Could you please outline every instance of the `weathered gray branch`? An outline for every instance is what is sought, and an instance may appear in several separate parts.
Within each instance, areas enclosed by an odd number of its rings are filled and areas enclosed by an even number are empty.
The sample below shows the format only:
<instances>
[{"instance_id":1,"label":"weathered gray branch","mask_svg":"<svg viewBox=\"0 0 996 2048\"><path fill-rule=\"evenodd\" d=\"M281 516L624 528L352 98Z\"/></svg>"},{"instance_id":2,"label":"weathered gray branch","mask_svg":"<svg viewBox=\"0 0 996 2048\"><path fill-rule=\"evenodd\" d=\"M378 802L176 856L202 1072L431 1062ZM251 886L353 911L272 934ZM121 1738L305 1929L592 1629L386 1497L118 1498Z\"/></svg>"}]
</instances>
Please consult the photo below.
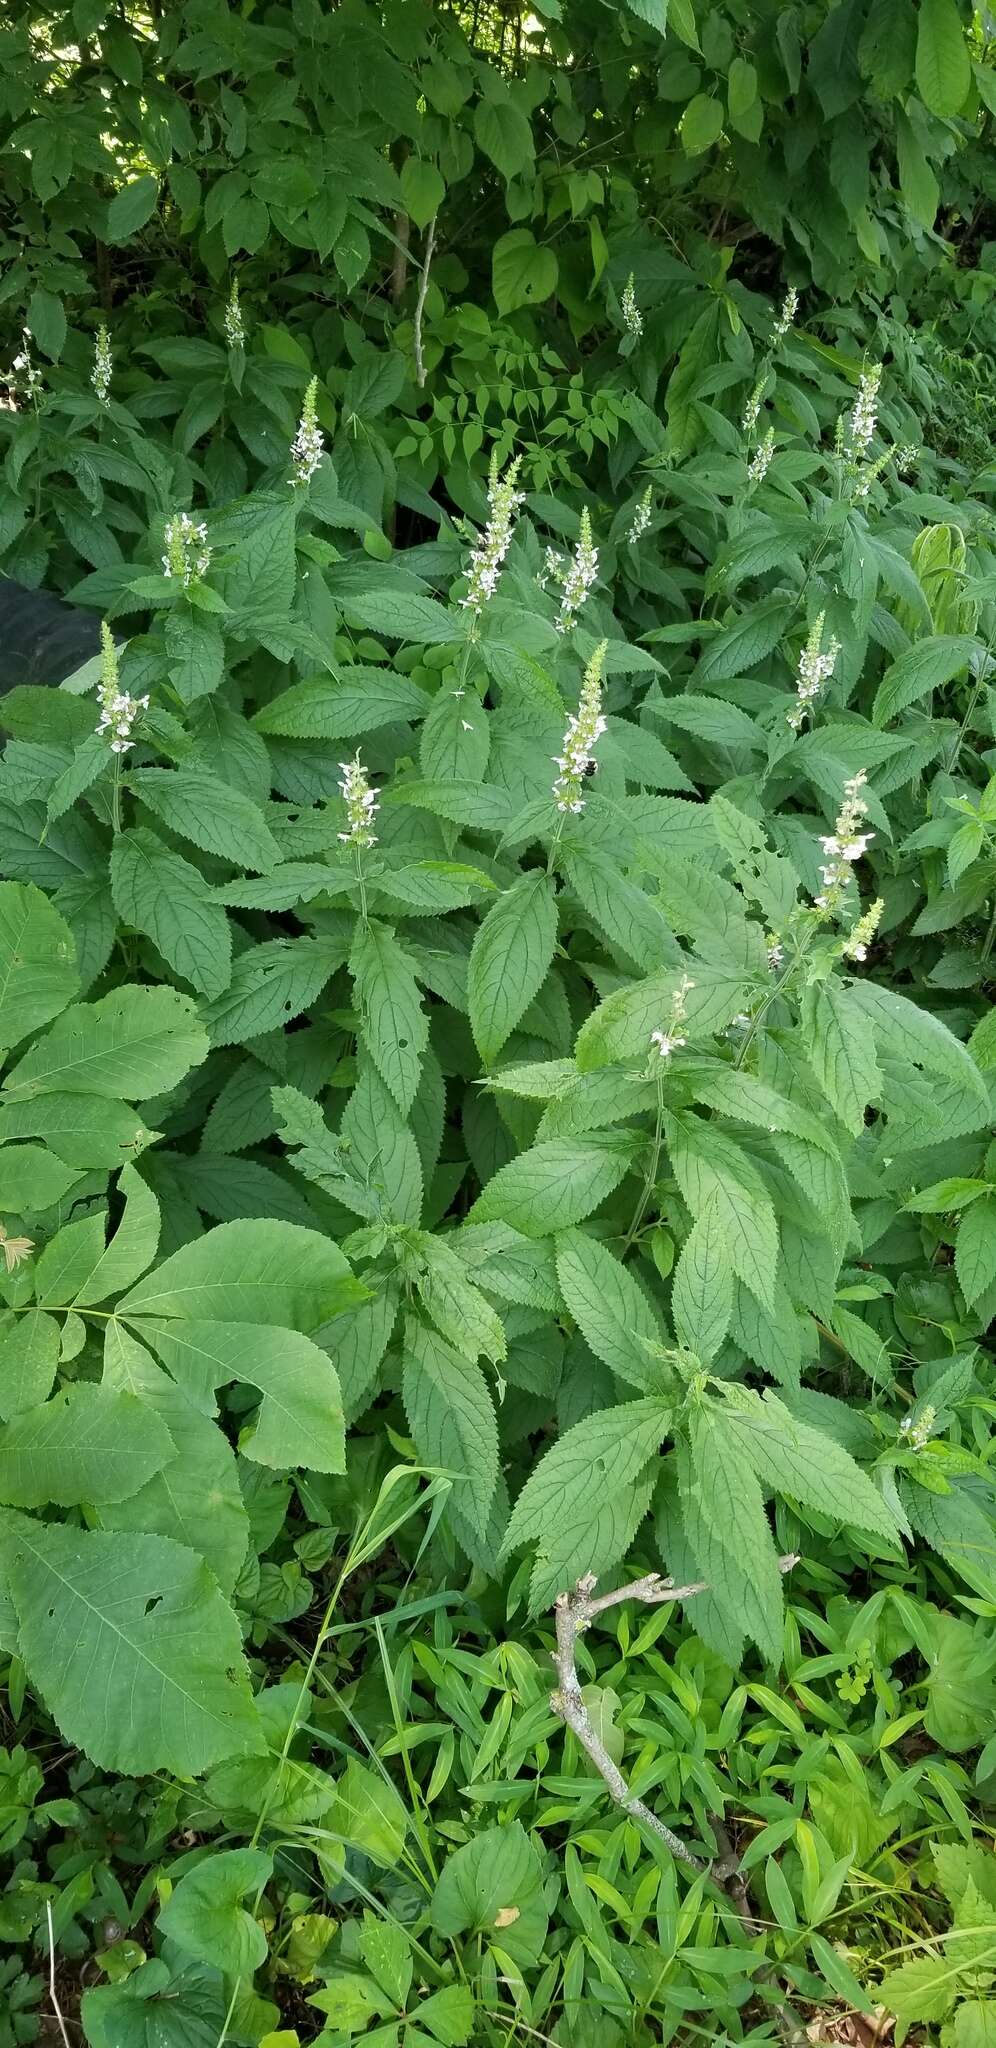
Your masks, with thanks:
<instances>
[{"instance_id":1,"label":"weathered gray branch","mask_svg":"<svg viewBox=\"0 0 996 2048\"><path fill-rule=\"evenodd\" d=\"M725 1887L742 1918L749 1919L744 1886L738 1881L739 1864L718 1824L717 1845L722 1853L707 1863L700 1858L633 1792L592 1725L584 1700L576 1666L576 1642L597 1615L630 1599L649 1605L688 1599L709 1589L705 1580L677 1587L672 1579L655 1573L595 1598L596 1578L591 1574L579 1580L571 1593L560 1593L555 1604L557 1648L552 1657L559 1682L549 1701L553 1712L569 1727L601 1776L614 1802L663 1841L672 1855L699 1874L706 1873ZM779 1559L781 1572L788 1572L799 1558L792 1552Z\"/></svg>"},{"instance_id":2,"label":"weathered gray branch","mask_svg":"<svg viewBox=\"0 0 996 2048\"><path fill-rule=\"evenodd\" d=\"M423 353L422 324L436 229L436 216L432 217L428 227L414 315L414 353L417 385L420 389L424 386L426 374Z\"/></svg>"}]
</instances>

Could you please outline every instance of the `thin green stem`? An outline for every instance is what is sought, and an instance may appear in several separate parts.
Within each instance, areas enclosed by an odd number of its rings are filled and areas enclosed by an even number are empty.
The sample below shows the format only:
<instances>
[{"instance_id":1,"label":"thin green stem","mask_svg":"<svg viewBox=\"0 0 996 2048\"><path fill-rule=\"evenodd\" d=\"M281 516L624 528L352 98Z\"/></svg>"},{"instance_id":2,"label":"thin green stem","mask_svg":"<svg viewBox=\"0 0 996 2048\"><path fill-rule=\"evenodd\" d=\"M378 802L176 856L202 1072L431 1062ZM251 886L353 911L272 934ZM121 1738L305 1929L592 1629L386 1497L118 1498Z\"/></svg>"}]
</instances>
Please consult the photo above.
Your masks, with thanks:
<instances>
[{"instance_id":1,"label":"thin green stem","mask_svg":"<svg viewBox=\"0 0 996 2048\"><path fill-rule=\"evenodd\" d=\"M657 1179L663 1142L664 1094L664 1072L659 1070L657 1078L657 1106L654 1136L650 1161L645 1177L644 1184L622 1247L620 1257L625 1258L642 1224Z\"/></svg>"}]
</instances>

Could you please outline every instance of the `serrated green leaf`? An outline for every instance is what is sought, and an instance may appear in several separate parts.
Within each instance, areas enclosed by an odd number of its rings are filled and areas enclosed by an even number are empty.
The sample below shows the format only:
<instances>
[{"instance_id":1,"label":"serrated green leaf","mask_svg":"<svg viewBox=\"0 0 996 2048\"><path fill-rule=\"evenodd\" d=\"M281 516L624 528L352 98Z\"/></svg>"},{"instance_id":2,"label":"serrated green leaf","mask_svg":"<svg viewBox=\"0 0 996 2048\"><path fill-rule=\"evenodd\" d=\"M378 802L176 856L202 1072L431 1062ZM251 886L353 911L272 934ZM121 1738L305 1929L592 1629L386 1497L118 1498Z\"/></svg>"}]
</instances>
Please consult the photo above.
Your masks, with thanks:
<instances>
[{"instance_id":1,"label":"serrated green leaf","mask_svg":"<svg viewBox=\"0 0 996 2048\"><path fill-rule=\"evenodd\" d=\"M677 1341L705 1362L709 1362L719 1350L727 1334L733 1307L733 1275L719 1214L715 1205L707 1201L697 1217L677 1261L672 1288L671 1309Z\"/></svg>"},{"instance_id":2,"label":"serrated green leaf","mask_svg":"<svg viewBox=\"0 0 996 2048\"><path fill-rule=\"evenodd\" d=\"M111 886L116 909L126 928L147 934L176 973L210 999L221 994L231 979L231 934L225 911L213 901L201 872L145 829L134 829L117 834L110 861Z\"/></svg>"},{"instance_id":3,"label":"serrated green leaf","mask_svg":"<svg viewBox=\"0 0 996 2048\"><path fill-rule=\"evenodd\" d=\"M390 927L372 919L359 925L349 960L361 1014L362 1037L376 1066L403 1114L410 1108L418 1086L422 1058L429 1034L411 957L399 943Z\"/></svg>"},{"instance_id":4,"label":"serrated green leaf","mask_svg":"<svg viewBox=\"0 0 996 2048\"><path fill-rule=\"evenodd\" d=\"M556 1244L557 1279L566 1305L592 1351L627 1384L641 1388L652 1386L661 1369L655 1366L654 1352L662 1347L662 1334L657 1318L636 1277L597 1239L577 1229L559 1234Z\"/></svg>"},{"instance_id":5,"label":"serrated green leaf","mask_svg":"<svg viewBox=\"0 0 996 2048\"><path fill-rule=\"evenodd\" d=\"M537 992L549 968L556 942L557 914L553 883L545 873L536 869L523 877L491 907L475 938L468 971L468 997L471 1026L483 1063L490 1066Z\"/></svg>"},{"instance_id":6,"label":"serrated green leaf","mask_svg":"<svg viewBox=\"0 0 996 2048\"><path fill-rule=\"evenodd\" d=\"M469 1222L505 1221L529 1237L549 1235L583 1220L615 1189L630 1167L638 1142L631 1134L595 1133L579 1139L553 1139L536 1145L508 1163L493 1176L470 1212Z\"/></svg>"},{"instance_id":7,"label":"serrated green leaf","mask_svg":"<svg viewBox=\"0 0 996 2048\"><path fill-rule=\"evenodd\" d=\"M236 865L265 873L279 861L279 850L259 808L250 798L223 782L207 768L185 764L174 770L145 768L132 771L128 780L144 804L151 808L169 828L202 849Z\"/></svg>"},{"instance_id":8,"label":"serrated green leaf","mask_svg":"<svg viewBox=\"0 0 996 2048\"><path fill-rule=\"evenodd\" d=\"M498 1476L498 1430L493 1403L480 1368L458 1353L440 1337L411 1317L406 1326L402 1390L405 1410L420 1459L427 1465L454 1473L454 1502L482 1536L486 1531Z\"/></svg>"}]
</instances>

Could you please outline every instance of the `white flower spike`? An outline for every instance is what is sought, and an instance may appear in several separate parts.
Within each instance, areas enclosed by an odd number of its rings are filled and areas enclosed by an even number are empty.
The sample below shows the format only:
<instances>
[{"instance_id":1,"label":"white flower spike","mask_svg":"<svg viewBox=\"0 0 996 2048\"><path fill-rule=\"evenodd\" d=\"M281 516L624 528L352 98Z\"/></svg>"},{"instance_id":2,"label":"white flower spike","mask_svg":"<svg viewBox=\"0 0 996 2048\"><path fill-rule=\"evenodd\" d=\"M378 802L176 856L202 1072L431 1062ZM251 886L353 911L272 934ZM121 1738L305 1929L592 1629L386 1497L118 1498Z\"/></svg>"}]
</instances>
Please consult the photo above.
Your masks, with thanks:
<instances>
[{"instance_id":1,"label":"white flower spike","mask_svg":"<svg viewBox=\"0 0 996 2048\"><path fill-rule=\"evenodd\" d=\"M101 710L96 732L108 735L111 753L121 755L133 744L131 736L135 721L140 711L149 707L149 695L134 698L121 690L116 647L106 621L101 621L101 666L99 688Z\"/></svg>"},{"instance_id":2,"label":"white flower spike","mask_svg":"<svg viewBox=\"0 0 996 2048\"><path fill-rule=\"evenodd\" d=\"M490 463L488 493L488 522L473 551L468 572L468 588L460 603L477 617L495 594L503 565L511 543L516 515L525 495L516 489L521 457L515 456L500 475L495 452Z\"/></svg>"},{"instance_id":3,"label":"white flower spike","mask_svg":"<svg viewBox=\"0 0 996 2048\"><path fill-rule=\"evenodd\" d=\"M566 633L573 625L577 615L597 580L598 570L598 552L593 543L590 515L586 506L581 512L579 540L563 580L560 612L555 623L557 632Z\"/></svg>"},{"instance_id":4,"label":"white flower spike","mask_svg":"<svg viewBox=\"0 0 996 2048\"><path fill-rule=\"evenodd\" d=\"M587 776L596 766L592 758L595 745L606 729L606 721L601 712L602 677L608 642L604 639L596 649L584 675L577 713L569 718L562 744L562 755L554 758L559 772L553 784L553 793L557 809L562 813L579 814L584 810L583 788Z\"/></svg>"},{"instance_id":5,"label":"white flower spike","mask_svg":"<svg viewBox=\"0 0 996 2048\"><path fill-rule=\"evenodd\" d=\"M372 828L374 818L380 807L358 753L352 761L339 763L342 773L339 788L346 806L348 830L337 835L340 843L368 849L376 845L376 835Z\"/></svg>"},{"instance_id":6,"label":"white flower spike","mask_svg":"<svg viewBox=\"0 0 996 2048\"><path fill-rule=\"evenodd\" d=\"M165 550L161 558L164 576L178 579L186 589L193 581L203 579L210 565L212 551L207 544L207 528L203 522L194 520L190 514L185 512L172 516L167 522L164 535Z\"/></svg>"},{"instance_id":7,"label":"white flower spike","mask_svg":"<svg viewBox=\"0 0 996 2048\"><path fill-rule=\"evenodd\" d=\"M113 358L107 326L101 323L95 339L93 364L91 374L91 385L100 404L107 405L109 401L109 392L113 369Z\"/></svg>"},{"instance_id":8,"label":"white flower spike","mask_svg":"<svg viewBox=\"0 0 996 2048\"><path fill-rule=\"evenodd\" d=\"M294 471L292 486L298 488L308 484L318 467L324 452L324 437L317 419L317 400L318 380L313 376L306 389L298 429L290 450Z\"/></svg>"}]
</instances>

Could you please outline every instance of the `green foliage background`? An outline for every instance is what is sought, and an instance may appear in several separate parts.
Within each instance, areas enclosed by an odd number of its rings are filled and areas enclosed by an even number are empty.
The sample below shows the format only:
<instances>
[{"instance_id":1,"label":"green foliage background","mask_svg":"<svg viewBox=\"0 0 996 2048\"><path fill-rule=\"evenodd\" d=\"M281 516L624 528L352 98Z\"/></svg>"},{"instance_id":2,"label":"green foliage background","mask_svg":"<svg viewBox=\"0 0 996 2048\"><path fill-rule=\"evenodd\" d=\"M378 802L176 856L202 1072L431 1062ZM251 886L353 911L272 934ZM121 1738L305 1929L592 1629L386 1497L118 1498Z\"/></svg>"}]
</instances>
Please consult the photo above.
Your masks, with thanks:
<instances>
[{"instance_id":1,"label":"green foliage background","mask_svg":"<svg viewBox=\"0 0 996 2048\"><path fill-rule=\"evenodd\" d=\"M693 7L689 0L467 7L179 4L47 10L31 1L1 23L0 573L65 593L110 626L135 735L121 754L97 731L97 663L66 691L10 690L0 777L0 1672L6 1685L0 1775L0 2048L50 2037L58 2016L93 2048L285 2048L307 2044L764 2042L875 2007L947 2048L996 2039L993 1385L996 832L991 23L948 0ZM587 1572L608 1589L651 1571L707 1586L683 1604L612 1605L579 1637L574 1725L702 1864L731 1843L739 1885L675 1859L653 1827L619 1807L551 1694L554 1600ZM496 593L479 611L465 602L493 461L523 495ZM577 810L557 810L550 786L584 687L603 716ZM863 806L854 872L819 906L848 783ZM373 846L357 844L340 786L356 749L377 794ZM566 622L561 575L591 526L598 575ZM795 725L799 661L834 645L830 675ZM291 444L313 404L322 460L295 482ZM186 577L167 528L185 511L207 558ZM847 422L878 363L877 421L866 449ZM849 937L873 902L882 907L862 952Z\"/></svg>"}]
</instances>

